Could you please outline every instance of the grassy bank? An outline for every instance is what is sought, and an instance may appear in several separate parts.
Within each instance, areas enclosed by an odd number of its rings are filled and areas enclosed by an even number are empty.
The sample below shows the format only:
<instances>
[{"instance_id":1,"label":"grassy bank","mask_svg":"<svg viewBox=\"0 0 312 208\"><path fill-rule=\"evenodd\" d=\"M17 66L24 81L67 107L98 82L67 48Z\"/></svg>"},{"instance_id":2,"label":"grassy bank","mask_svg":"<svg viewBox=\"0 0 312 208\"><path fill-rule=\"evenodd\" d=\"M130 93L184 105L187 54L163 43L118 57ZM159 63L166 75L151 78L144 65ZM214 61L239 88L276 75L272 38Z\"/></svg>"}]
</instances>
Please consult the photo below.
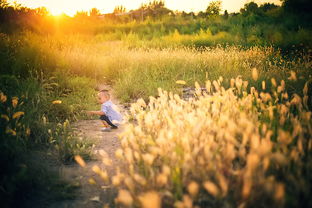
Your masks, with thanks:
<instances>
[{"instance_id":1,"label":"grassy bank","mask_svg":"<svg viewBox=\"0 0 312 208\"><path fill-rule=\"evenodd\" d=\"M55 70L55 59L47 54L48 50L43 50L30 42L25 41L22 36L11 36L0 34L0 64L0 98L0 129L1 133L0 140L1 151L0 155L1 177L1 185L0 192L2 207L16 207L23 206L24 201L40 193L41 197L64 197L72 195L70 186L58 178L58 173L52 173L48 171L48 163L52 161L59 163L67 163L73 160L74 155L80 154L86 158L90 157L90 146L79 140L72 134L69 123L75 120L82 114L81 110L94 103L93 99L95 82L91 78L77 76ZM35 162L38 160L44 160L43 164Z\"/></svg>"}]
</instances>

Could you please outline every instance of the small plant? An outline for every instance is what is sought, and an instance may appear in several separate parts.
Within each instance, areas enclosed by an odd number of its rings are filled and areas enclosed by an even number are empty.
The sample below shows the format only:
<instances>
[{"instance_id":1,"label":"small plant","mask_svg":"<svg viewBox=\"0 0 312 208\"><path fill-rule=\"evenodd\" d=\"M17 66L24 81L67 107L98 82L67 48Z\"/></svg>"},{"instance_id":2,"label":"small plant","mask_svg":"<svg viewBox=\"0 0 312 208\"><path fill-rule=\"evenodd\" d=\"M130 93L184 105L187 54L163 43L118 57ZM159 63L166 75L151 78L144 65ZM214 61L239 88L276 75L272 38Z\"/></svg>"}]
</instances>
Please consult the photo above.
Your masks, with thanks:
<instances>
[{"instance_id":1,"label":"small plant","mask_svg":"<svg viewBox=\"0 0 312 208\"><path fill-rule=\"evenodd\" d=\"M72 162L74 160L74 156L76 155L80 155L81 156L85 159L90 159L91 155L91 152L93 144L89 142L83 141L83 140L76 137L72 131L70 127L70 123L67 119L64 123L58 123L54 129L49 129L48 131L50 136L49 137L49 143L53 145L57 152L58 158L61 162L66 163Z\"/></svg>"},{"instance_id":2,"label":"small plant","mask_svg":"<svg viewBox=\"0 0 312 208\"><path fill-rule=\"evenodd\" d=\"M27 153L28 140L31 133L29 127L23 121L23 117L26 112L21 110L23 103L18 97L8 97L0 91L0 150L0 165L1 169L0 174L0 182L1 186L0 191L0 199L4 206L11 203L14 198L14 195L20 191L20 187L23 187L28 181L29 176L28 173L28 169L23 160L23 155Z\"/></svg>"}]
</instances>

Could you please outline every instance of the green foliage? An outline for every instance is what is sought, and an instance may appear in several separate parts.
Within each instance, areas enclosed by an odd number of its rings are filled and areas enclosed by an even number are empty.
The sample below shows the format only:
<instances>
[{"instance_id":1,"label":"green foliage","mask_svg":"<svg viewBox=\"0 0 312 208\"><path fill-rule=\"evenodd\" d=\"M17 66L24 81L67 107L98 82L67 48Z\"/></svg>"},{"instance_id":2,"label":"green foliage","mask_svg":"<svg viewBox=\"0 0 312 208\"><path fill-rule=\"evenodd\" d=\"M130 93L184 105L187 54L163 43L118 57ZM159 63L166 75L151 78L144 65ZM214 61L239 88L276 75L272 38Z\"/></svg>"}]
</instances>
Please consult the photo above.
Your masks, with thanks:
<instances>
[{"instance_id":1,"label":"green foliage","mask_svg":"<svg viewBox=\"0 0 312 208\"><path fill-rule=\"evenodd\" d=\"M56 179L54 180L47 179L51 174L47 172L46 168L35 164L31 157L34 149L50 147L50 151L55 153L56 158L63 163L71 162L74 155L79 154L86 159L90 158L90 153L91 144L85 142L80 139L76 138L71 130L67 119L72 121L77 119L81 115L83 110L89 107L93 100L95 81L89 78L76 76L68 72L64 73L56 70L57 61L52 53L42 47L42 42L35 38L30 33L26 33L21 36L6 35L1 34L0 40L3 47L0 48L1 73L0 78L0 116L0 129L1 133L0 138L0 165L1 169L0 173L1 179L0 197L4 207L11 206L17 206L33 194L39 194L31 190L38 186L38 190L43 190L47 193L57 196L56 192L62 193L62 197L70 196L64 192L73 190L70 188L65 188L66 184ZM64 189L61 191L55 183L59 183ZM60 100L62 104L52 104L56 100ZM29 195L24 193L29 191ZM52 188L45 190L48 187Z\"/></svg>"},{"instance_id":2,"label":"green foliage","mask_svg":"<svg viewBox=\"0 0 312 208\"><path fill-rule=\"evenodd\" d=\"M311 1L307 0L283 0L283 5L285 9L286 10L290 12L299 13L311 13L312 5Z\"/></svg>"},{"instance_id":3,"label":"green foliage","mask_svg":"<svg viewBox=\"0 0 312 208\"><path fill-rule=\"evenodd\" d=\"M71 130L69 121L68 120L63 123L58 123L55 128L56 129L50 129L48 130L49 134L49 143L53 145L57 151L57 156L62 163L68 163L74 161L74 157L75 155L79 155L83 157L85 159L90 159L91 152L91 148L92 144L82 141L82 138L78 138L74 136L73 135L72 130Z\"/></svg>"},{"instance_id":4,"label":"green foliage","mask_svg":"<svg viewBox=\"0 0 312 208\"><path fill-rule=\"evenodd\" d=\"M206 10L206 12L208 15L209 16L214 16L219 15L219 14L221 10L221 6L222 2L220 1L213 1L211 2L210 2Z\"/></svg>"}]
</instances>

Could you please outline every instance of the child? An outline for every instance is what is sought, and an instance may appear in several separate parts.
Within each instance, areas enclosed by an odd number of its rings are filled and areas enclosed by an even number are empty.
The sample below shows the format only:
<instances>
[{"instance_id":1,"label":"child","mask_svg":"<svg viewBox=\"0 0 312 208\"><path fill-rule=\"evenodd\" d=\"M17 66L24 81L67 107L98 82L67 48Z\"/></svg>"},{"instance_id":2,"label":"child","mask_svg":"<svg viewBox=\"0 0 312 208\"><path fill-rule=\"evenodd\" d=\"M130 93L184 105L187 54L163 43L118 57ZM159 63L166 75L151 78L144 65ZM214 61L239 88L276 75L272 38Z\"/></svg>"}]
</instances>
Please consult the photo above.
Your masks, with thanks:
<instances>
[{"instance_id":1,"label":"child","mask_svg":"<svg viewBox=\"0 0 312 208\"><path fill-rule=\"evenodd\" d=\"M104 128L102 128L102 131L108 131L111 129L116 129L118 128L118 124L122 121L122 117L120 113L116 110L116 106L110 101L110 95L108 91L109 90L101 90L98 94L98 100L101 105L101 110L99 111L88 111L87 113L90 115L98 115L100 116L100 120L103 122L104 126Z\"/></svg>"}]
</instances>

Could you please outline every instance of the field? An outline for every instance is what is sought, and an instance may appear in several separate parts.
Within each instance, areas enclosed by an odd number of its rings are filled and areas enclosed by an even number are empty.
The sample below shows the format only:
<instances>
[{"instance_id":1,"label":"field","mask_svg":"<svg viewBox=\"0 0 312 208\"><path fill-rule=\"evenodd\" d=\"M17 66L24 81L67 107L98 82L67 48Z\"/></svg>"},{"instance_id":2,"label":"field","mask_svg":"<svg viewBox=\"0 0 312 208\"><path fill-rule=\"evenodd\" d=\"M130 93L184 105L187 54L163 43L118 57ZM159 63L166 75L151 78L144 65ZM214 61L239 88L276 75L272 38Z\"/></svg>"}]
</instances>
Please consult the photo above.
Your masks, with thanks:
<instances>
[{"instance_id":1,"label":"field","mask_svg":"<svg viewBox=\"0 0 312 208\"><path fill-rule=\"evenodd\" d=\"M295 20L289 17L288 24L260 34L260 30L276 24L262 23L257 26L252 25L247 28L232 28L237 21L257 20L240 15L231 17L229 21L223 17L206 20L180 16L175 23L168 17L162 20L147 20L143 22L119 22L97 24L96 20L90 20L91 24L82 26L65 16L59 32L49 32L51 20L42 20L47 26L46 31L38 32L35 28L21 29L12 33L16 25L0 29L0 128L1 132L0 139L0 199L4 207L17 207L39 192L50 193L48 200L75 198L74 193L75 186L61 180L57 173L51 173L47 167L39 165L33 161L44 153L44 158L59 165L72 164L75 158L80 164L91 159L93 144L78 137L73 132L71 122L88 119L84 111L97 109L96 98L98 86L104 84L110 85L119 101L130 108L125 117L124 131L118 136L121 144L114 157L120 161L113 174L107 177L107 170L94 166L92 170L105 180L106 185L114 187L116 194L112 207L139 207L148 208L171 207L185 208L198 207L311 207L312 136L312 83L311 31L304 21L297 31L285 29ZM112 159L103 153L103 164L109 166Z\"/></svg>"}]
</instances>

